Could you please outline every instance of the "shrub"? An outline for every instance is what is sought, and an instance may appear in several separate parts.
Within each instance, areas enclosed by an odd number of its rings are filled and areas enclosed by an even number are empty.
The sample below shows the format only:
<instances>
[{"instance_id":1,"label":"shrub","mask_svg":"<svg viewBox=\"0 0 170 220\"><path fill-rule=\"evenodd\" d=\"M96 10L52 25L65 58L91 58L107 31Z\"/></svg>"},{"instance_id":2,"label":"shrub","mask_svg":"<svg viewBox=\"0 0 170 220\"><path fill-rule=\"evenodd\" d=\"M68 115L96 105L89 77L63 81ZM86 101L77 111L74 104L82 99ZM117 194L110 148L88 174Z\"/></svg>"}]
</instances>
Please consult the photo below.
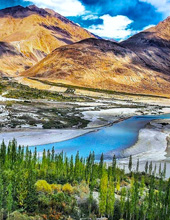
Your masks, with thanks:
<instances>
[{"instance_id":1,"label":"shrub","mask_svg":"<svg viewBox=\"0 0 170 220\"><path fill-rule=\"evenodd\" d=\"M51 184L51 189L52 187L53 192L61 192L62 190L62 185L58 184Z\"/></svg>"},{"instance_id":2,"label":"shrub","mask_svg":"<svg viewBox=\"0 0 170 220\"><path fill-rule=\"evenodd\" d=\"M20 212L16 211L12 213L11 213L9 217L8 216L7 220L42 220L44 219L39 216L36 216L32 217L34 216L29 216L25 214L21 214Z\"/></svg>"},{"instance_id":3,"label":"shrub","mask_svg":"<svg viewBox=\"0 0 170 220\"><path fill-rule=\"evenodd\" d=\"M52 188L50 184L49 184L44 180L38 180L35 184L35 186L38 192L42 192L47 193L47 194L52 193Z\"/></svg>"},{"instance_id":4,"label":"shrub","mask_svg":"<svg viewBox=\"0 0 170 220\"><path fill-rule=\"evenodd\" d=\"M71 185L72 184L66 183L67 184L63 185L62 189L64 193L65 192L69 194L72 194L74 189Z\"/></svg>"}]
</instances>

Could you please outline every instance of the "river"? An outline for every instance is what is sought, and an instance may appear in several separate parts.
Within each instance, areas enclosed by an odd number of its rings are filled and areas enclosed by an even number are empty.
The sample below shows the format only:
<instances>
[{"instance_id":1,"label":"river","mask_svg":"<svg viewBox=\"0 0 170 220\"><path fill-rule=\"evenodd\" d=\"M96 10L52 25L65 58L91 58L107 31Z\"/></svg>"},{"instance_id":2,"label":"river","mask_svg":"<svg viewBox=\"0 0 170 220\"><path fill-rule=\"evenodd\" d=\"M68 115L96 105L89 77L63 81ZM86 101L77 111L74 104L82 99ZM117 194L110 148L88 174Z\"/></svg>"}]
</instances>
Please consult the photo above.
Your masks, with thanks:
<instances>
[{"instance_id":1,"label":"river","mask_svg":"<svg viewBox=\"0 0 170 220\"><path fill-rule=\"evenodd\" d=\"M111 159L113 155L108 156L110 152L114 151L117 156L119 155L119 151L123 149L128 148L135 144L138 139L139 130L145 127L147 123L152 120L159 119L170 119L170 114L163 115L155 115L135 116L128 119L112 125L112 126L101 129L100 130L83 135L76 138L65 141L49 144L37 146L37 151L41 154L44 149L49 150L54 146L56 153L62 152L67 153L68 156L74 155L79 151L80 156L87 157L89 153L94 151L97 159L99 159L100 155L103 153L107 155L107 159ZM32 147L29 148L32 149Z\"/></svg>"}]
</instances>

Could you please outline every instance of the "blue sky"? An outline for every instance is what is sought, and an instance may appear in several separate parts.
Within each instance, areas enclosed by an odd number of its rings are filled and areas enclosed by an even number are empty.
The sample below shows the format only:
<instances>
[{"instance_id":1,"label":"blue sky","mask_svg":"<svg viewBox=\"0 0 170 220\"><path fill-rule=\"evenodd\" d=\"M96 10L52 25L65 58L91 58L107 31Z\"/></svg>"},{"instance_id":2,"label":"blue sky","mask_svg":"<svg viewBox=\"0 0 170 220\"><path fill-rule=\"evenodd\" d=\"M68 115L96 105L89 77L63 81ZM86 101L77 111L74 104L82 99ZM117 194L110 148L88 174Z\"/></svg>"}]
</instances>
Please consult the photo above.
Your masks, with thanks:
<instances>
[{"instance_id":1,"label":"blue sky","mask_svg":"<svg viewBox=\"0 0 170 220\"><path fill-rule=\"evenodd\" d=\"M39 7L46 8L50 8L67 17L76 23L96 34L100 36L105 38L109 38L118 40L122 40L127 38L132 35L148 27L155 25L162 20L169 16L170 16L170 0L32 0L28 1L24 0L0 0L0 8L11 7L9 6L19 5L28 6L26 5L34 4Z\"/></svg>"}]
</instances>

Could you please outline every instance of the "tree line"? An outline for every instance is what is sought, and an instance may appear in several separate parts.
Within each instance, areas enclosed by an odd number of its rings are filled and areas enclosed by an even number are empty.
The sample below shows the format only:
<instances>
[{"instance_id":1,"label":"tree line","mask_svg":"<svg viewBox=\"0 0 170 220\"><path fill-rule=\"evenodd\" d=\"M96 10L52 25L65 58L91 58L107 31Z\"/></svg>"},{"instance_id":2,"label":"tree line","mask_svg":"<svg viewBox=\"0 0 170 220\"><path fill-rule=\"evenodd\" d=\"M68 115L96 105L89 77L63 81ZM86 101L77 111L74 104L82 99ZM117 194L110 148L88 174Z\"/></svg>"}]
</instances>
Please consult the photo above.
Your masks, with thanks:
<instances>
[{"instance_id":1,"label":"tree line","mask_svg":"<svg viewBox=\"0 0 170 220\"><path fill-rule=\"evenodd\" d=\"M129 173L125 173L125 170L118 167L116 157L114 156L111 164L105 163L103 153L99 162L95 160L95 155L93 151L87 158L80 157L78 151L75 157L69 157L62 152L56 155L54 147L51 151L44 150L42 155L38 155L36 147L33 152L27 147L17 146L16 139L6 145L3 141L0 148L0 211L1 219L17 219L12 217L15 211L27 217L18 219L29 219L30 215L36 219L44 219L48 220L65 219L79 219L83 218L90 219L95 219L98 217L106 217L110 220L118 220L122 219L127 220L166 220L170 219L170 180L165 180L166 170L166 163L163 168L159 165L159 172L157 176L156 172L157 168L153 166L152 162L146 162L145 168L145 172L139 172L139 159L137 162L135 171L132 170L133 162L132 156L130 157L128 166L129 168ZM81 198L82 191L87 195L85 200L78 202L77 197Z\"/></svg>"}]
</instances>

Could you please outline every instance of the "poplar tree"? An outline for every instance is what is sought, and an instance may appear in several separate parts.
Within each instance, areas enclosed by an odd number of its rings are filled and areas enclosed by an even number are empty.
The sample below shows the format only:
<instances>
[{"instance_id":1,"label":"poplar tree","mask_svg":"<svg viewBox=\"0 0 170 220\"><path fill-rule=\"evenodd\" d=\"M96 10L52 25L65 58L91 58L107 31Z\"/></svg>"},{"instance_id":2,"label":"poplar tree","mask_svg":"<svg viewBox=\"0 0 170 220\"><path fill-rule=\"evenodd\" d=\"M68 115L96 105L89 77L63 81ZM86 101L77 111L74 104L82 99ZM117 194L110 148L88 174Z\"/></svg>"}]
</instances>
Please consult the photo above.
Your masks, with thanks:
<instances>
[{"instance_id":1,"label":"poplar tree","mask_svg":"<svg viewBox=\"0 0 170 220\"><path fill-rule=\"evenodd\" d=\"M3 207L3 203L4 193L4 188L2 176L1 171L0 173L0 211Z\"/></svg>"},{"instance_id":2,"label":"poplar tree","mask_svg":"<svg viewBox=\"0 0 170 220\"><path fill-rule=\"evenodd\" d=\"M7 187L7 192L6 201L6 205L8 213L8 218L10 213L11 213L13 207L13 203L12 188L12 184L10 183Z\"/></svg>"},{"instance_id":3,"label":"poplar tree","mask_svg":"<svg viewBox=\"0 0 170 220\"><path fill-rule=\"evenodd\" d=\"M104 156L102 152L100 159L99 166L99 174L101 178L102 176L104 164Z\"/></svg>"},{"instance_id":4,"label":"poplar tree","mask_svg":"<svg viewBox=\"0 0 170 220\"><path fill-rule=\"evenodd\" d=\"M112 174L113 178L115 178L116 172L116 162L117 164L116 160L116 156L114 154L112 162Z\"/></svg>"},{"instance_id":5,"label":"poplar tree","mask_svg":"<svg viewBox=\"0 0 170 220\"><path fill-rule=\"evenodd\" d=\"M163 176L162 175L162 169L161 164L160 162L159 169L159 177Z\"/></svg>"},{"instance_id":6,"label":"poplar tree","mask_svg":"<svg viewBox=\"0 0 170 220\"><path fill-rule=\"evenodd\" d=\"M107 174L106 172L102 172L102 177L100 181L100 185L99 196L99 211L101 216L102 216L106 213L106 209L107 195L107 191L108 179Z\"/></svg>"},{"instance_id":7,"label":"poplar tree","mask_svg":"<svg viewBox=\"0 0 170 220\"><path fill-rule=\"evenodd\" d=\"M125 206L126 192L126 188L124 188L126 187L122 188L121 193L120 203L121 215L121 219L123 219L125 211Z\"/></svg>"},{"instance_id":8,"label":"poplar tree","mask_svg":"<svg viewBox=\"0 0 170 220\"><path fill-rule=\"evenodd\" d=\"M152 173L152 168L153 170L152 164L152 160L149 165L149 175L153 174Z\"/></svg>"},{"instance_id":9,"label":"poplar tree","mask_svg":"<svg viewBox=\"0 0 170 220\"><path fill-rule=\"evenodd\" d=\"M128 167L130 172L132 171L132 156L130 154Z\"/></svg>"},{"instance_id":10,"label":"poplar tree","mask_svg":"<svg viewBox=\"0 0 170 220\"><path fill-rule=\"evenodd\" d=\"M164 164L163 175L164 179L166 176L166 162Z\"/></svg>"},{"instance_id":11,"label":"poplar tree","mask_svg":"<svg viewBox=\"0 0 170 220\"><path fill-rule=\"evenodd\" d=\"M145 173L147 174L148 173L148 169L149 165L148 164L148 160L145 165Z\"/></svg>"},{"instance_id":12,"label":"poplar tree","mask_svg":"<svg viewBox=\"0 0 170 220\"><path fill-rule=\"evenodd\" d=\"M139 170L139 158L137 161L136 171L138 174Z\"/></svg>"},{"instance_id":13,"label":"poplar tree","mask_svg":"<svg viewBox=\"0 0 170 220\"><path fill-rule=\"evenodd\" d=\"M154 172L154 176L156 176L157 167L155 163Z\"/></svg>"},{"instance_id":14,"label":"poplar tree","mask_svg":"<svg viewBox=\"0 0 170 220\"><path fill-rule=\"evenodd\" d=\"M108 184L107 195L107 201L106 210L108 217L109 217L113 218L114 214L115 197L115 187L114 182L110 179Z\"/></svg>"}]
</instances>

